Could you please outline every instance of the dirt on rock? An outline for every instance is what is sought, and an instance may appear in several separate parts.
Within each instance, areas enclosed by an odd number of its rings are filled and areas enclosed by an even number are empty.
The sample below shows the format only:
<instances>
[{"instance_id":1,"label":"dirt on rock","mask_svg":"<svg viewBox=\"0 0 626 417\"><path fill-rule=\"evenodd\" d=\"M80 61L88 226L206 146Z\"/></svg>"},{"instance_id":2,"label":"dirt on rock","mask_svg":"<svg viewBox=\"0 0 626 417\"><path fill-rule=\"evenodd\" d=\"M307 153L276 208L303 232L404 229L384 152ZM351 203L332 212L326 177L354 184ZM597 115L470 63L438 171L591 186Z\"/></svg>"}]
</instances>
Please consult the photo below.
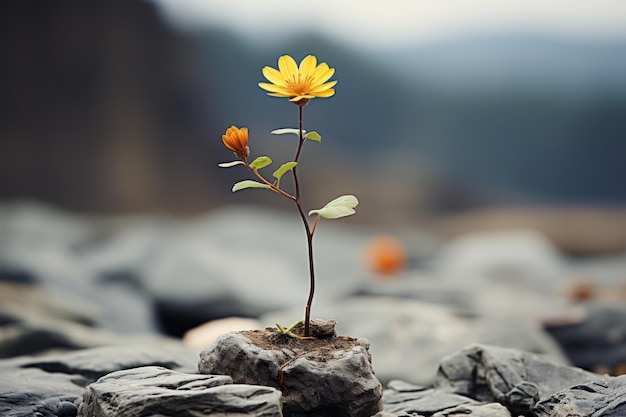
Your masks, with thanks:
<instances>
[{"instance_id":1,"label":"dirt on rock","mask_svg":"<svg viewBox=\"0 0 626 417\"><path fill-rule=\"evenodd\" d=\"M331 360L335 351L346 351L360 345L355 338L347 336L318 337L306 338L297 338L282 333L277 329L272 327L268 327L263 329L243 332L243 335L255 345L265 350L280 350L287 349L304 354L308 357L312 357L320 361ZM300 327L291 331L297 336L302 336L304 328Z\"/></svg>"}]
</instances>

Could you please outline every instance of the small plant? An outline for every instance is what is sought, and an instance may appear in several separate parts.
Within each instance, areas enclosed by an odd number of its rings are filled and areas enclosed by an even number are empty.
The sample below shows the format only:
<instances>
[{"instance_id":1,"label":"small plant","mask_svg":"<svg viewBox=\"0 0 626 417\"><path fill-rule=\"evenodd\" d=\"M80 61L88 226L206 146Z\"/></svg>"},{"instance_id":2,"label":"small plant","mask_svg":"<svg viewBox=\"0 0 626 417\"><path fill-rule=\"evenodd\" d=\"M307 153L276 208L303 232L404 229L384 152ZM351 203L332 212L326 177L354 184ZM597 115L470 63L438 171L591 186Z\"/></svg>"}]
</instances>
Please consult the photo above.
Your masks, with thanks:
<instances>
[{"instance_id":1,"label":"small plant","mask_svg":"<svg viewBox=\"0 0 626 417\"><path fill-rule=\"evenodd\" d=\"M311 227L301 203L301 192L297 168L303 145L307 140L321 142L321 135L315 131L307 131L303 129L303 109L313 98L328 98L335 94L334 87L338 81L327 81L334 75L335 69L322 62L318 66L316 56L307 55L299 64L289 55L283 55L278 60L278 69L267 66L263 68L262 73L269 82L258 83L259 87L267 91L270 96L285 98L298 107L298 127L277 129L270 133L277 135L294 134L298 139L295 155L292 161L287 161L272 173L272 178L268 179L259 171L273 163L269 156L259 156L249 162L250 150L248 143L248 131L246 127L239 128L235 126L228 128L222 138L224 145L236 154L237 160L218 165L225 168L242 165L246 167L256 179L237 182L232 188L233 192L248 188L258 188L270 190L294 203L302 220L306 234L308 253L310 288L305 308L305 317L288 328L277 325L281 333L296 336L290 331L302 325L304 326L303 338L311 338L310 321L311 307L315 289L315 275L313 251L313 238L320 219L336 219L354 214L358 201L354 195L343 195L331 201L321 208L309 211L308 216L317 215ZM280 187L282 177L291 171L295 192L291 194Z\"/></svg>"}]
</instances>

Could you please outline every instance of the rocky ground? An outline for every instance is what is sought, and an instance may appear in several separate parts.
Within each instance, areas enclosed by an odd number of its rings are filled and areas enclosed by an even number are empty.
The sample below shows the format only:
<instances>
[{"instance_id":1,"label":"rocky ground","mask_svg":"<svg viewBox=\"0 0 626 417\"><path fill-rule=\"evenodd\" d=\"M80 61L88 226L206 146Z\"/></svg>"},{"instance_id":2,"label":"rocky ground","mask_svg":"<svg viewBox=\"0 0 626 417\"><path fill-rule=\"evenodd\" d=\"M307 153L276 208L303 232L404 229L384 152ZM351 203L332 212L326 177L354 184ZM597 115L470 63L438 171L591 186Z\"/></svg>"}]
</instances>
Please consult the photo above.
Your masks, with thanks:
<instances>
[{"instance_id":1,"label":"rocky ground","mask_svg":"<svg viewBox=\"0 0 626 417\"><path fill-rule=\"evenodd\" d=\"M85 416L210 415L282 416L280 392L273 388L234 383L228 376L205 375L198 372L199 354L214 336L181 339L190 328L227 317L250 318L243 326L272 326L277 322L287 325L300 318L308 287L303 232L296 218L263 210L235 208L208 213L205 217L185 221L154 215L121 218L83 217L31 203L4 203L0 208L0 416ZM317 290L313 316L337 321L337 333L369 339L373 369L385 388L380 416L617 416L626 414L626 409L626 347L626 254L621 251L587 257L568 258L539 233L527 230L472 233L447 241L412 230L397 235L413 258L409 267L394 275L380 276L368 269L363 249L380 231L337 223L321 225L316 237Z\"/></svg>"}]
</instances>

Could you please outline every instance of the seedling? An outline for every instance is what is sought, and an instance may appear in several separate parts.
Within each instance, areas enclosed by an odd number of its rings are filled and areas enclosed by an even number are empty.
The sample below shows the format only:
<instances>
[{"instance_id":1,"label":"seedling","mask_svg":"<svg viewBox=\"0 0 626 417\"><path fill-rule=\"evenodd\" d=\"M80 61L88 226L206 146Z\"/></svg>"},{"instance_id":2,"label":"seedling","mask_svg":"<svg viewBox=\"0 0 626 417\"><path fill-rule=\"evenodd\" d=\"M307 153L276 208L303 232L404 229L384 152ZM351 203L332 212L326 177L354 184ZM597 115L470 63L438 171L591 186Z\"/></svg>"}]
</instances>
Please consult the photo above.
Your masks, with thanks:
<instances>
[{"instance_id":1,"label":"seedling","mask_svg":"<svg viewBox=\"0 0 626 417\"><path fill-rule=\"evenodd\" d=\"M289 55L283 55L278 60L278 69L267 66L263 68L262 73L269 82L262 82L257 85L267 91L270 96L285 98L298 107L298 127L277 129L270 132L275 135L295 135L298 139L295 155L292 161L287 161L274 171L270 179L259 171L274 163L269 156L259 156L250 161L249 135L248 128L231 126L222 137L223 144L238 157L235 161L218 164L225 168L241 165L245 166L255 179L237 182L232 188L233 192L249 188L257 188L270 190L294 203L301 218L305 229L308 252L309 274L310 289L305 308L305 317L287 328L277 325L282 334L306 339L312 338L310 326L311 308L315 290L315 275L313 249L313 238L320 219L335 219L355 214L355 208L359 202L354 195L344 195L334 199L321 208L308 211L308 216L316 215L311 227L301 203L301 189L297 169L301 152L306 140L321 142L322 138L318 132L303 130L303 109L313 98L329 98L335 94L334 87L338 81L329 81L336 71L324 62L318 65L316 57L308 54L299 64ZM281 188L281 180L289 171L292 175L295 192L290 193ZM303 336L297 336L291 331L303 325L304 327Z\"/></svg>"}]
</instances>

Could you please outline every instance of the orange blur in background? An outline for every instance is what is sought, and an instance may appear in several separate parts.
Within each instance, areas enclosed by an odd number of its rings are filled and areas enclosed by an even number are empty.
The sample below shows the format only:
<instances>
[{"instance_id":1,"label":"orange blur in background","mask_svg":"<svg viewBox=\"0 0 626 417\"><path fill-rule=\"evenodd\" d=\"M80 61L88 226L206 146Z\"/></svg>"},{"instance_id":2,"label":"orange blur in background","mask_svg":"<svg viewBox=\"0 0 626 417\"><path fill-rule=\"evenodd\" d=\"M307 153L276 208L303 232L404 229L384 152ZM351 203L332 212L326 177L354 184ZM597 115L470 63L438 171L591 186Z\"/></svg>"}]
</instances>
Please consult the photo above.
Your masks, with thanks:
<instances>
[{"instance_id":1,"label":"orange blur in background","mask_svg":"<svg viewBox=\"0 0 626 417\"><path fill-rule=\"evenodd\" d=\"M398 273L406 268L408 261L408 256L404 245L397 239L392 236L381 236L372 239L365 247L365 258L368 269L379 274L390 276Z\"/></svg>"}]
</instances>

